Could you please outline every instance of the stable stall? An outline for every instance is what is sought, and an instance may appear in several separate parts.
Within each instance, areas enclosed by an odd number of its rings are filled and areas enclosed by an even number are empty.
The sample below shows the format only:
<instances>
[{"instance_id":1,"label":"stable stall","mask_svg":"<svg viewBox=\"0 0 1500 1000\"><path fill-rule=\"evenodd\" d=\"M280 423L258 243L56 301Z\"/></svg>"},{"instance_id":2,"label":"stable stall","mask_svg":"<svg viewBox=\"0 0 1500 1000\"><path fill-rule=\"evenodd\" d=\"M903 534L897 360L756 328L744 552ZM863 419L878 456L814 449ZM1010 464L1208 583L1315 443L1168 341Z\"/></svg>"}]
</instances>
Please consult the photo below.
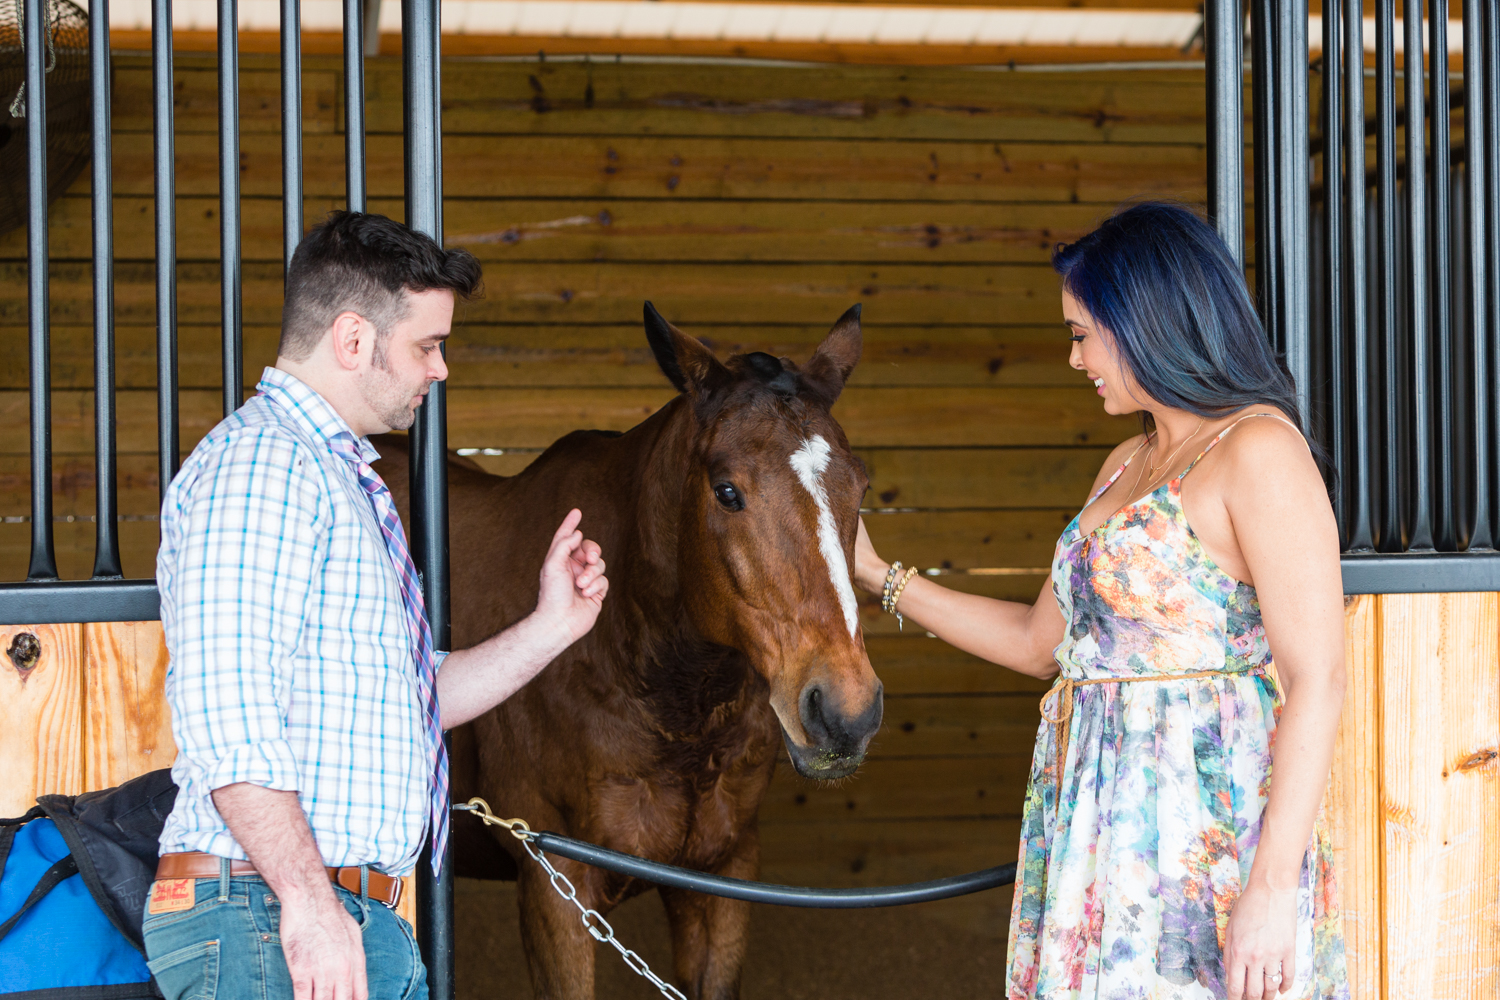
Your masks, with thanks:
<instances>
[{"instance_id":1,"label":"stable stall","mask_svg":"<svg viewBox=\"0 0 1500 1000\"><path fill-rule=\"evenodd\" d=\"M447 354L454 374L418 428L424 485L411 528L440 647L447 625L444 446L501 475L516 472L574 428L629 429L671 397L640 328L642 299L720 352L805 356L849 304L863 302L864 356L835 412L871 477L865 517L878 548L964 590L1028 601L1043 587L1057 534L1077 510L1105 454L1137 426L1102 414L1091 388L1069 365L1049 254L1127 200L1162 196L1204 206L1245 258L1270 327L1340 468L1350 681L1330 797L1353 982L1358 997L1480 997L1494 994L1500 894L1500 558L1495 557L1497 312L1495 147L1500 18L1468 2L1452 77L1433 59L1427 117L1438 107L1430 191L1405 166L1428 160L1420 123L1424 75L1398 76L1388 6L1367 51L1359 23L1328 11L1310 27L1256 1L1246 56L1265 72L1241 74L1238 3L1217 3L1162 46L848 40L538 36L445 3L441 19L473 26L439 36L433 5L409 0L371 12L347 3L349 35L243 30L240 45L180 21L178 34L88 21L77 44L92 66L92 153L0 241L0 580L0 733L0 815L20 814L37 794L102 788L170 762L175 751L161 690L166 664L152 581L159 494L183 455L249 391L276 351L283 265L305 226L335 208L364 205L473 251L486 266L486 296L461 310ZM803 885L876 885L956 874L1013 860L1042 684L982 663L885 616L873 598L860 606L871 661L886 687L885 725L858 777L827 788L780 769L761 813L765 880ZM1010 892L1002 890L875 915L756 914L745 995L883 995L931 984L962 996L1000 989ZM525 983L510 888L487 882L426 882L408 907L432 960L434 997L462 994ZM670 967L666 930L642 900L616 925L654 965ZM600 995L645 996L648 986L601 956ZM1405 234L1451 218L1448 232L1415 242Z\"/></svg>"}]
</instances>

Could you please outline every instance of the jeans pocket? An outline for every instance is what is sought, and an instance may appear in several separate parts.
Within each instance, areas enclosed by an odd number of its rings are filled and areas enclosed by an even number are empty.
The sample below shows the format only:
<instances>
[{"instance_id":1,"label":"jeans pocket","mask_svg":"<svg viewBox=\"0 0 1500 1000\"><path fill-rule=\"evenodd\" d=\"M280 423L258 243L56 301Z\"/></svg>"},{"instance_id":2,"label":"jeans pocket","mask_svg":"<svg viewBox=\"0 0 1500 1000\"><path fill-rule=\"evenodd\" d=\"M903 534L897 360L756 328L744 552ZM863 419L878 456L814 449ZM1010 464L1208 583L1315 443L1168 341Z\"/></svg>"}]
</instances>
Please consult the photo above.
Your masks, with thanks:
<instances>
[{"instance_id":1,"label":"jeans pocket","mask_svg":"<svg viewBox=\"0 0 1500 1000\"><path fill-rule=\"evenodd\" d=\"M155 978L165 1000L214 1000L218 987L220 945L218 939L188 945L146 963Z\"/></svg>"}]
</instances>

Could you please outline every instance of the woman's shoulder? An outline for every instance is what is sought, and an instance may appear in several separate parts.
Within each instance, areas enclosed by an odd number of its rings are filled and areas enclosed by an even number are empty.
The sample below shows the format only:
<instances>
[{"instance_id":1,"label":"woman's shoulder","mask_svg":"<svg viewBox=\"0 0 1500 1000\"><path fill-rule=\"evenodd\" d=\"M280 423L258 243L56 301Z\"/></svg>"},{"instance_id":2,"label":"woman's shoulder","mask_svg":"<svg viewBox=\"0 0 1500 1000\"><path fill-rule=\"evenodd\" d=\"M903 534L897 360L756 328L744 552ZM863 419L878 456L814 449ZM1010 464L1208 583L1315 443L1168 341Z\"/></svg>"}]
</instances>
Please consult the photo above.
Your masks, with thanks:
<instances>
[{"instance_id":1,"label":"woman's shoulder","mask_svg":"<svg viewBox=\"0 0 1500 1000\"><path fill-rule=\"evenodd\" d=\"M1235 415L1227 426L1221 440L1203 462L1204 472L1230 486L1260 487L1269 482L1315 482L1322 490L1322 478L1306 438L1283 412L1273 406L1254 406Z\"/></svg>"}]
</instances>

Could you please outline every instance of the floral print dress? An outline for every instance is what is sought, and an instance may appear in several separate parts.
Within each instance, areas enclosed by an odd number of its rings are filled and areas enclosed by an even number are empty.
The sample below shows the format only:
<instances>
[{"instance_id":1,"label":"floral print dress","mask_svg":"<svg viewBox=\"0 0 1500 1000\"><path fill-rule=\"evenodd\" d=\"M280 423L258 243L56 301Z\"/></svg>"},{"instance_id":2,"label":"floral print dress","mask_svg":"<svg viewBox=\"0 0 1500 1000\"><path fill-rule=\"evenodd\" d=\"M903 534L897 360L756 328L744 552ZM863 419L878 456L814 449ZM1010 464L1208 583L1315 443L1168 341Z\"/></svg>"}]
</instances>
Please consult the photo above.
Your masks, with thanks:
<instances>
[{"instance_id":1,"label":"floral print dress","mask_svg":"<svg viewBox=\"0 0 1500 1000\"><path fill-rule=\"evenodd\" d=\"M1038 733L1025 805L1008 949L1008 1000L1206 1000L1228 995L1222 958L1229 916L1251 869L1269 788L1274 733L1281 704L1255 591L1230 577L1207 555L1186 521L1181 502L1181 480L1236 424L1229 426L1178 477L1120 511L1085 536L1076 517L1058 540L1052 585L1068 629L1055 654L1064 678L1150 677L1215 672L1209 677L1080 685L1069 690L1073 711L1043 702L1058 725L1043 721ZM1321 815L1307 849L1299 885L1295 980L1283 1000L1347 1000L1349 995L1330 842ZM1091 504L1130 464L1129 458L1090 500ZM1064 759L1058 763L1058 727L1064 727Z\"/></svg>"}]
</instances>

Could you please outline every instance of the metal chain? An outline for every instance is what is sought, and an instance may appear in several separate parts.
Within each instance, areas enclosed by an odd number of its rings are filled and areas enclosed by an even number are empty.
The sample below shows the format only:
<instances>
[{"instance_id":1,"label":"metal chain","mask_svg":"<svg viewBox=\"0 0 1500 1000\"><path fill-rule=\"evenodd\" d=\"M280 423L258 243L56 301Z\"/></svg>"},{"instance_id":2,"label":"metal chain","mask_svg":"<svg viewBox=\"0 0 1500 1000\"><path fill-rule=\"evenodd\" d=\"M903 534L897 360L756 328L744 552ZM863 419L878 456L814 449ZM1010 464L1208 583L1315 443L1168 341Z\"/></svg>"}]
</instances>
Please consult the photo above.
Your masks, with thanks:
<instances>
[{"instance_id":1,"label":"metal chain","mask_svg":"<svg viewBox=\"0 0 1500 1000\"><path fill-rule=\"evenodd\" d=\"M474 798L465 804L457 804L452 807L455 811L466 811L474 814L486 824L501 826L522 842L524 849L547 873L552 887L563 899L573 904L580 914L582 924L595 941L611 945L628 967L649 981L669 1000L686 1000L685 995L674 986L657 976L641 956L618 941L612 926L598 911L584 906L577 896L577 890L571 881L548 861L544 853L532 844L534 835L525 821L518 819L502 820L493 814L487 802L480 798Z\"/></svg>"}]
</instances>

